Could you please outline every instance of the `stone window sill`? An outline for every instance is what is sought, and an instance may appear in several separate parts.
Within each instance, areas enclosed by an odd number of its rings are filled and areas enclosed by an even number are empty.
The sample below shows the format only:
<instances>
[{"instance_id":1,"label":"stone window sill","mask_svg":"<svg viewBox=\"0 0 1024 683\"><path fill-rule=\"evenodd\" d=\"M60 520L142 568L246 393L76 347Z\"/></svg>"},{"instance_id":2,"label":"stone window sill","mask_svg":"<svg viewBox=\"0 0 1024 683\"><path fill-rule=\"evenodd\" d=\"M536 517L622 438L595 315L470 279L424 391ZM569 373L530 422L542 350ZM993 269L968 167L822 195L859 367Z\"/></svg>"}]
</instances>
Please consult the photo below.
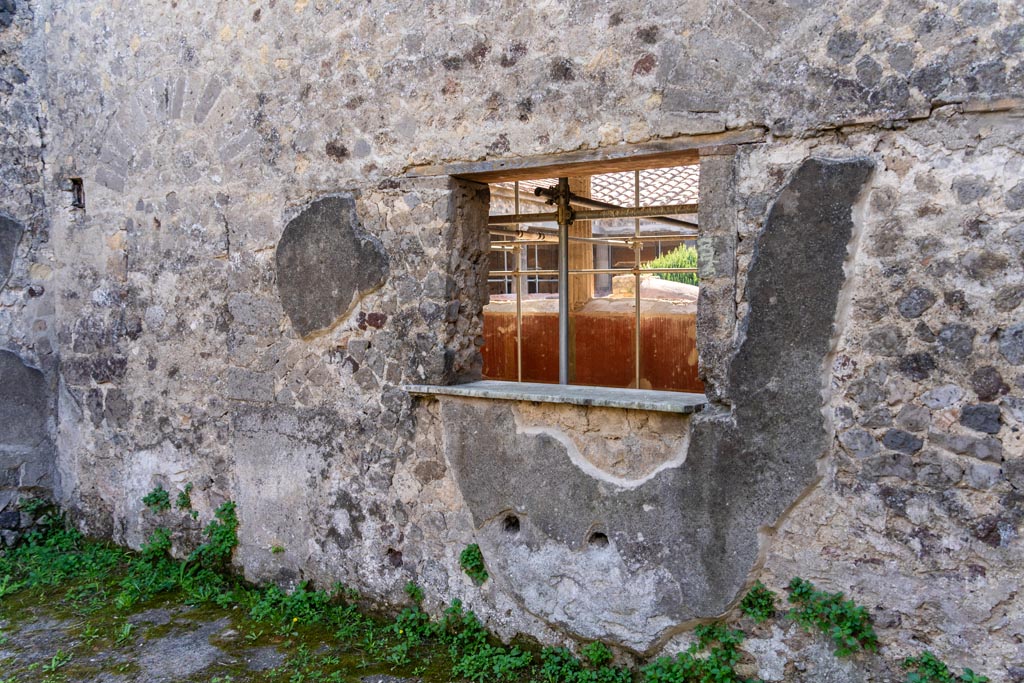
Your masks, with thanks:
<instances>
[{"instance_id":1,"label":"stone window sill","mask_svg":"<svg viewBox=\"0 0 1024 683\"><path fill-rule=\"evenodd\" d=\"M703 394L662 391L566 385L510 382L506 381L479 381L465 384L441 386L431 385L408 385L401 388L414 395L453 396L460 397L604 407L686 414L691 414L700 411L708 401Z\"/></svg>"}]
</instances>

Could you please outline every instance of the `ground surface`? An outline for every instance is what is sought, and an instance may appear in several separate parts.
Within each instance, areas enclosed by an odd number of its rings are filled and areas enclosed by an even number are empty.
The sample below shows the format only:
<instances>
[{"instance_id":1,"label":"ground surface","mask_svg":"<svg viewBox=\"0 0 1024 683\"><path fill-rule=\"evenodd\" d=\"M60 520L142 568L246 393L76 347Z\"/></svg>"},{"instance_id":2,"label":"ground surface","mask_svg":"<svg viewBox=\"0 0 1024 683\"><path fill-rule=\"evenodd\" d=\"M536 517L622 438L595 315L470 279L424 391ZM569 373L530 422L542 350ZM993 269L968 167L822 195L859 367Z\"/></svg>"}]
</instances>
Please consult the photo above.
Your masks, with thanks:
<instances>
[{"instance_id":1,"label":"ground surface","mask_svg":"<svg viewBox=\"0 0 1024 683\"><path fill-rule=\"evenodd\" d=\"M428 678L395 676L388 667L354 648L340 646L317 631L298 628L289 636L270 633L230 610L213 607L190 607L168 599L120 613L77 611L57 595L25 591L0 600L0 683L44 682L139 683L295 681L336 681L370 683L409 683L422 680L449 680L437 674Z\"/></svg>"}]
</instances>

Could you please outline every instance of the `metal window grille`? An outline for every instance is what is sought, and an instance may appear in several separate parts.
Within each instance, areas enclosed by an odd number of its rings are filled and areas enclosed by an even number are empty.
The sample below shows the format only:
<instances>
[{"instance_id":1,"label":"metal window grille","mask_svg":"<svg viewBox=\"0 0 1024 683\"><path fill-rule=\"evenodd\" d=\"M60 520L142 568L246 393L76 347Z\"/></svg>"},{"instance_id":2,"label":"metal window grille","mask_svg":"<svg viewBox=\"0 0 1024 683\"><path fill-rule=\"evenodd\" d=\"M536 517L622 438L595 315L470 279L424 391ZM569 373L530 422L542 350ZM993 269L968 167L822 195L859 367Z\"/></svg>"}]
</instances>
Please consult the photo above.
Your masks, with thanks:
<instances>
[{"instance_id":1,"label":"metal window grille","mask_svg":"<svg viewBox=\"0 0 1024 683\"><path fill-rule=\"evenodd\" d=\"M674 273L697 273L697 268L644 268L643 251L645 244L653 246L657 257L663 255L663 243L680 244L697 240L696 222L678 218L697 214L697 201L672 204L650 205L649 196L663 197L664 193L650 191L646 202L642 191L641 174L653 171L633 171L632 175L633 195L629 206L572 194L567 177L558 178L556 186L545 187L543 181L528 183L536 196L545 198L556 207L554 212L521 213L520 198L521 182L513 183L514 213L488 217L493 249L502 252L503 270L490 272L490 281L506 283L503 293L516 295L515 339L517 380L522 381L523 367L523 292L530 294L539 292L543 282L558 284L558 370L560 385L569 383L569 288L571 275L633 275L635 319L634 330L634 384L639 388L641 377L641 276ZM569 242L581 242L633 250L632 268L569 268ZM576 220L630 219L634 221L632 234L583 237L569 235L569 226ZM557 269L530 267L530 249L534 249L532 264L540 264L540 245L558 247ZM641 234L641 218L672 225L678 232L670 236ZM623 173L617 173L611 186L617 185L618 194L611 197L621 200ZM554 232L535 224L556 222L559 228ZM696 193L696 182L694 178L691 195Z\"/></svg>"}]
</instances>

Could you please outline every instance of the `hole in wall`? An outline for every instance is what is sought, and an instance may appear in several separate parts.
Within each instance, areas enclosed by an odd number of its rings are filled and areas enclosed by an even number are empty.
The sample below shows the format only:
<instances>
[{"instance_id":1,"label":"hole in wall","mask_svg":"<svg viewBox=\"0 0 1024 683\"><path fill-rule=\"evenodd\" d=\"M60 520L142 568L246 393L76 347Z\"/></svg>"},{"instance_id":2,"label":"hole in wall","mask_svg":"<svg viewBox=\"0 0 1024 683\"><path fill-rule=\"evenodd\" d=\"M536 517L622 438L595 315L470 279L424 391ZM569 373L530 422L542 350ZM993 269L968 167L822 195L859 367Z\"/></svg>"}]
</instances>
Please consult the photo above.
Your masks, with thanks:
<instances>
[{"instance_id":1,"label":"hole in wall","mask_svg":"<svg viewBox=\"0 0 1024 683\"><path fill-rule=\"evenodd\" d=\"M512 535L519 534L521 526L518 516L511 514L504 518L503 523L503 529L505 533Z\"/></svg>"},{"instance_id":2,"label":"hole in wall","mask_svg":"<svg viewBox=\"0 0 1024 683\"><path fill-rule=\"evenodd\" d=\"M588 539L588 544L594 547L607 547L609 544L609 540L607 534L597 531L591 533Z\"/></svg>"},{"instance_id":3,"label":"hole in wall","mask_svg":"<svg viewBox=\"0 0 1024 683\"><path fill-rule=\"evenodd\" d=\"M69 190L71 194L71 207L77 209L85 209L85 202L84 183L82 178L72 177L74 178L69 178Z\"/></svg>"}]
</instances>

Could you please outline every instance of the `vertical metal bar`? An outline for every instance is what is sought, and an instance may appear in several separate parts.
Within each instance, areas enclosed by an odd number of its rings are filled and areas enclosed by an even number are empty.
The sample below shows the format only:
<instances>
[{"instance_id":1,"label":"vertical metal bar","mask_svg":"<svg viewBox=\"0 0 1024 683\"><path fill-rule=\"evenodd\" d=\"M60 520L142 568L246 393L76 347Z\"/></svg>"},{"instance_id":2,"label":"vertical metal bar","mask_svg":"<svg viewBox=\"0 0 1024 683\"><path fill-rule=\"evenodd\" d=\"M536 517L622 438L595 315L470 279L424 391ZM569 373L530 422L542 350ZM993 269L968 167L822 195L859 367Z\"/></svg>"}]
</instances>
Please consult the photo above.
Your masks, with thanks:
<instances>
[{"instance_id":1,"label":"vertical metal bar","mask_svg":"<svg viewBox=\"0 0 1024 683\"><path fill-rule=\"evenodd\" d=\"M635 281L635 377L635 388L640 389L641 368L641 276L638 270L634 275ZM642 256L642 243L639 239L640 235L640 218L636 217L634 228L634 250L635 268L639 269ZM634 207L640 207L640 173L638 169L634 173Z\"/></svg>"},{"instance_id":2,"label":"vertical metal bar","mask_svg":"<svg viewBox=\"0 0 1024 683\"><path fill-rule=\"evenodd\" d=\"M559 370L559 383L567 386L569 377L569 302L569 237L568 232L571 219L569 203L569 182L567 177L560 177L558 181L559 192L557 212L559 241L558 246L559 294L559 356L558 360Z\"/></svg>"},{"instance_id":3,"label":"vertical metal bar","mask_svg":"<svg viewBox=\"0 0 1024 683\"><path fill-rule=\"evenodd\" d=\"M517 381L522 382L522 294L523 274L514 276L516 299L516 355ZM515 214L518 214L520 210L520 193L519 182L515 180L514 189ZM521 271L521 246L517 245L514 249L515 271Z\"/></svg>"}]
</instances>

